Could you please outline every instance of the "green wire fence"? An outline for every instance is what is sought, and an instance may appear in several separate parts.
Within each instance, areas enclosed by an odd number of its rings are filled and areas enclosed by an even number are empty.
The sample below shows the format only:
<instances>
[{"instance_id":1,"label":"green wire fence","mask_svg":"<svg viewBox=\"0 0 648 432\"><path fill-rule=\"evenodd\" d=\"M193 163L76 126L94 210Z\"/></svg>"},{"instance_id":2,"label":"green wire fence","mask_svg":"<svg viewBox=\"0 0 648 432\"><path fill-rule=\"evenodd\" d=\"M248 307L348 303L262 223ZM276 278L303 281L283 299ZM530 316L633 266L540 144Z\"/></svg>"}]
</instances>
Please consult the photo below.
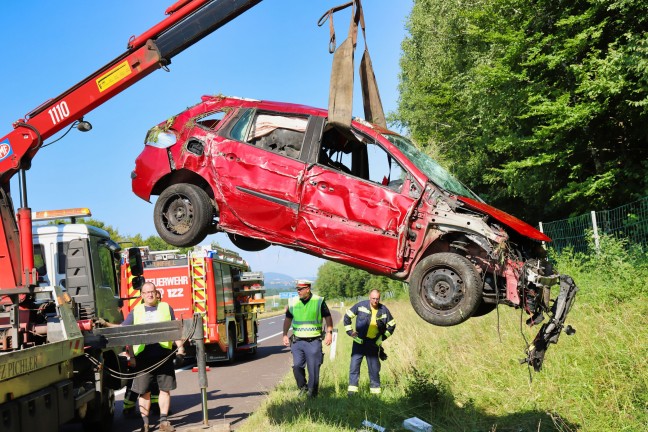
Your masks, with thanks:
<instances>
[{"instance_id":1,"label":"green wire fence","mask_svg":"<svg viewBox=\"0 0 648 432\"><path fill-rule=\"evenodd\" d=\"M575 252L587 252L589 243L593 238L596 249L598 249L598 240L601 234L611 235L620 238L626 238L631 244L639 244L648 249L648 196L636 201L611 210L593 211L589 214L585 214L567 219L543 223L539 225L540 230L552 238L552 242L547 245L559 252L565 248L571 246Z\"/></svg>"}]
</instances>

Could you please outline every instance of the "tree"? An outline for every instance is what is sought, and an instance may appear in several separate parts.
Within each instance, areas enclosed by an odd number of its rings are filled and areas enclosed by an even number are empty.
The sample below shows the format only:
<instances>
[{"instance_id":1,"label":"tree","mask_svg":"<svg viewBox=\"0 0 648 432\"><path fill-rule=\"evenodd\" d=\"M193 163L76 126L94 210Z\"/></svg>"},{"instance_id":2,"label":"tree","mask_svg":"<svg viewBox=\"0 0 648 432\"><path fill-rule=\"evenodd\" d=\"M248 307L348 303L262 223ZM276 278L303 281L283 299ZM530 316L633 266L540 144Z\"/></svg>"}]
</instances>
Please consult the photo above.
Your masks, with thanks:
<instances>
[{"instance_id":1,"label":"tree","mask_svg":"<svg viewBox=\"0 0 648 432\"><path fill-rule=\"evenodd\" d=\"M389 291L397 292L402 290L402 282L389 279L383 276L372 275L365 271L333 262L328 262L319 267L316 281L313 288L321 295L328 298L350 298L366 296L373 289L377 289L382 292Z\"/></svg>"},{"instance_id":2,"label":"tree","mask_svg":"<svg viewBox=\"0 0 648 432\"><path fill-rule=\"evenodd\" d=\"M404 41L401 65L399 108L389 119L406 128L415 140L487 201L532 222L583 213L595 207L610 208L646 195L648 191L648 135L645 131L648 109L648 3L637 0L600 1L498 0L471 2L452 0L417 0L408 21L409 37Z\"/></svg>"}]
</instances>

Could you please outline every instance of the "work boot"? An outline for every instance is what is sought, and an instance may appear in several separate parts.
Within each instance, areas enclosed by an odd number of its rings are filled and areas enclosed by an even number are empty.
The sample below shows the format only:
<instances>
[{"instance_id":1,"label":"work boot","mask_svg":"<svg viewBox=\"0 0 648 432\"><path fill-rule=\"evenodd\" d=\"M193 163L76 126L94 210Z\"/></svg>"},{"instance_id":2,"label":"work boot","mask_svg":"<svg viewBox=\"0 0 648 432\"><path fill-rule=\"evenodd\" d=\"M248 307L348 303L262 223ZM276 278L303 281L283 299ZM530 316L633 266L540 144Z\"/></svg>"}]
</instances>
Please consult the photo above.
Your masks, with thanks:
<instances>
[{"instance_id":1,"label":"work boot","mask_svg":"<svg viewBox=\"0 0 648 432\"><path fill-rule=\"evenodd\" d=\"M169 421L162 421L164 422L160 422L159 429L160 432L175 432L176 430L171 424Z\"/></svg>"}]
</instances>

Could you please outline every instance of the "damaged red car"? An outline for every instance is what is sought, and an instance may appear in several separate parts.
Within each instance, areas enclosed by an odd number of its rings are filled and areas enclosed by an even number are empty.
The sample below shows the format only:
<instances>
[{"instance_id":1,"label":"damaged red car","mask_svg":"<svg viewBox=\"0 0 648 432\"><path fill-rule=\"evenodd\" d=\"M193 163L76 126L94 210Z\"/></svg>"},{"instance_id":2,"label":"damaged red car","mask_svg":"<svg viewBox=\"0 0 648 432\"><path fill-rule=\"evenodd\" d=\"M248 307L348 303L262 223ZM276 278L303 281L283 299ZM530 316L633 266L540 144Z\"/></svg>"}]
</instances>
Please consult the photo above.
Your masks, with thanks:
<instances>
[{"instance_id":1,"label":"damaged red car","mask_svg":"<svg viewBox=\"0 0 648 432\"><path fill-rule=\"evenodd\" d=\"M556 343L561 332L572 328L563 326L578 289L570 277L554 273L541 243L551 240L536 228L487 204L406 138L356 118L350 130L339 130L327 124L327 111L300 105L217 96L204 96L200 103L150 129L132 175L133 192L146 201L158 194L153 217L158 234L167 242L180 247L198 244L210 233L225 232L236 246L244 250L261 250L272 243L408 282L412 306L423 319L435 325L450 326L492 311L499 303L523 309L529 314L528 325L536 325L548 318L527 352L527 362L539 371L548 344ZM559 291L555 299L551 298L552 286Z\"/></svg>"}]
</instances>

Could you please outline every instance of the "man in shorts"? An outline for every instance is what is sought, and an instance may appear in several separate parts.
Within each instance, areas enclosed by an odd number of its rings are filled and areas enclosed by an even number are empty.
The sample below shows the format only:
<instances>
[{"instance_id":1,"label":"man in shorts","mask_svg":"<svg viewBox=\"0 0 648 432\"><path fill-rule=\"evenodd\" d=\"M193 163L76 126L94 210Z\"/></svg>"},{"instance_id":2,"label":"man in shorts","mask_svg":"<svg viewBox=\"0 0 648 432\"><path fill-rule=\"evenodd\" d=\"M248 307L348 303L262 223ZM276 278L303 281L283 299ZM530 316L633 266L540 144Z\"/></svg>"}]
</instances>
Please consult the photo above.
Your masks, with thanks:
<instances>
[{"instance_id":1,"label":"man in shorts","mask_svg":"<svg viewBox=\"0 0 648 432\"><path fill-rule=\"evenodd\" d=\"M172 432L176 430L167 419L170 407L170 392L177 387L173 359L173 343L169 341L145 345L135 345L131 348L134 356L130 361L135 363L135 367L139 374L133 381L132 390L139 395L139 407L143 422L142 432L149 432L149 413L151 405L151 390L153 382L157 382L160 392L159 396L160 418L159 432ZM121 325L133 325L168 321L175 320L174 312L168 303L156 301L156 287L152 282L147 282L140 288L143 301L132 310ZM181 339L175 343L178 347L177 355L185 355L184 349ZM156 369L147 370L152 366L162 362Z\"/></svg>"}]
</instances>

